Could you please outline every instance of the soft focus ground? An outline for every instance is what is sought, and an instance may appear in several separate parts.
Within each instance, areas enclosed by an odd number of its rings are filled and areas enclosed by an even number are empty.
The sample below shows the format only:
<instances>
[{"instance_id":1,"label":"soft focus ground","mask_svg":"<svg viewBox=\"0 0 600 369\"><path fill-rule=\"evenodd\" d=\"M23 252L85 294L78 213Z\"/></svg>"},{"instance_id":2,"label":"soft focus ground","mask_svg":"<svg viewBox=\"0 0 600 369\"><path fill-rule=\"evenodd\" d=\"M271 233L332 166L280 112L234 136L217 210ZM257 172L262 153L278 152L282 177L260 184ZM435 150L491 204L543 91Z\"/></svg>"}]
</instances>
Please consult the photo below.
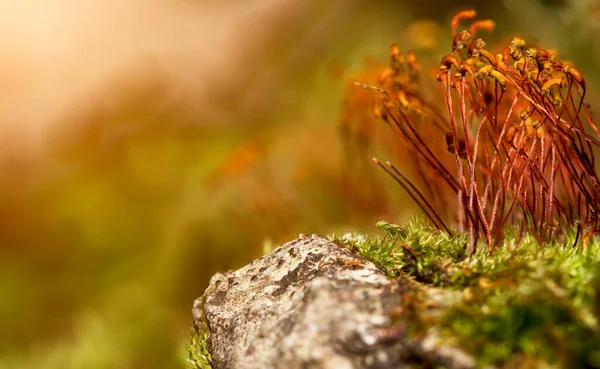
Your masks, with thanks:
<instances>
[{"instance_id":1,"label":"soft focus ground","mask_svg":"<svg viewBox=\"0 0 600 369\"><path fill-rule=\"evenodd\" d=\"M452 12L479 2L430 1L425 7L396 2L342 1L195 1L137 0L128 2L56 0L34 4L9 0L0 4L0 135L0 167L3 174L0 189L0 368L185 368L183 348L189 334L191 301L201 294L211 274L239 266L262 252L264 242L281 243L300 233L369 231L379 219L400 222L414 211L405 197L373 167L351 179L344 176L337 126L340 101L348 78L361 66L366 55L384 59L392 41L438 61L441 52L438 37L447 45L446 21ZM553 1L532 2L528 7L506 0L507 8L478 4L483 17L494 17L509 33L524 32L560 49L578 64L592 86L597 79L598 8L592 2L574 1L569 11L557 11Z\"/></svg>"}]
</instances>

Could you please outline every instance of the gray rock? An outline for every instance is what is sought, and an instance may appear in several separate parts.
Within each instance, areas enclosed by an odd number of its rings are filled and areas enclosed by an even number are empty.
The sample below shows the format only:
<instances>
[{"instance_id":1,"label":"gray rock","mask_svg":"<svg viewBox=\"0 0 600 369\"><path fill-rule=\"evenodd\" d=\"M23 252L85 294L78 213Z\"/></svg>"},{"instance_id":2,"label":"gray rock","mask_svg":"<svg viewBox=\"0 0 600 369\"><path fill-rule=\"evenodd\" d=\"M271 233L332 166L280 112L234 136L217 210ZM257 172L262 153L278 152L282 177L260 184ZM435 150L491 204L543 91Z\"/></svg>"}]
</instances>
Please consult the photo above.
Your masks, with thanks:
<instances>
[{"instance_id":1,"label":"gray rock","mask_svg":"<svg viewBox=\"0 0 600 369\"><path fill-rule=\"evenodd\" d=\"M400 289L409 285L386 277L373 263L328 239L317 235L301 237L285 244L237 271L214 276L203 296L195 301L193 310L194 322L197 327L206 326L210 332L206 347L212 356L214 369L323 368L401 368L413 363L425 363L453 368L471 368L475 366L473 360L459 350L439 345L433 334L418 340L409 340L401 323L393 322L391 311L402 303Z\"/></svg>"}]
</instances>

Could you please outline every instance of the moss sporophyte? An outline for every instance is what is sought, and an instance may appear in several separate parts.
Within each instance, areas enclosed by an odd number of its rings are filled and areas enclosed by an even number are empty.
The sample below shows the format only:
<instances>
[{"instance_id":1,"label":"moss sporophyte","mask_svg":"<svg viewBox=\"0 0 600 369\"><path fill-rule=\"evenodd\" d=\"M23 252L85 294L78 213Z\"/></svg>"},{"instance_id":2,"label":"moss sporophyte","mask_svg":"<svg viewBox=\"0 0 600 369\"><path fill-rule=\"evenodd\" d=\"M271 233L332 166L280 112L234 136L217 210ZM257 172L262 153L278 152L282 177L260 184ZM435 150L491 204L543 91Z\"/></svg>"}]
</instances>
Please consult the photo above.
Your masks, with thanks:
<instances>
[{"instance_id":1,"label":"moss sporophyte","mask_svg":"<svg viewBox=\"0 0 600 369\"><path fill-rule=\"evenodd\" d=\"M373 161L398 183L420 207L429 223L420 218L399 226L383 222L376 224L383 235L375 237L349 235L333 239L378 265L388 276L407 286L400 289L402 303L391 313L414 337L434 332L447 342L465 349L476 358L478 367L517 368L600 368L600 243L596 237L600 226L600 182L595 171L594 147L600 143L590 132L600 133L585 102L586 82L582 75L555 52L531 45L519 37L497 48L489 48L478 34L494 30L493 20L475 20L476 11L462 11L452 18L450 53L443 57L430 79L414 52L403 53L398 45L392 45L388 65L377 71L371 64L365 74L372 75L375 86L358 81L348 90L341 119L342 136L364 154L372 141L371 129L378 120L387 123L396 140L390 150L403 160L402 170L390 162ZM210 368L210 356L206 349L207 330L195 331L188 348L190 364L195 368ZM437 79L441 87L431 90L427 84ZM458 30L460 23L472 21L466 30Z\"/></svg>"},{"instance_id":2,"label":"moss sporophyte","mask_svg":"<svg viewBox=\"0 0 600 369\"><path fill-rule=\"evenodd\" d=\"M450 53L443 57L434 74L442 87L426 96L423 87L430 79L423 78L423 69L414 52L402 53L398 45L392 45L389 65L378 72L376 85L366 85L360 81L354 82L369 93L371 100L371 119L387 122L402 150L393 148L403 158L403 169L414 175L403 174L393 163L372 159L406 191L436 228L452 235L456 232L468 232L469 253L474 254L481 238L490 250L501 245L508 228L518 228L519 244L529 233L540 245L557 237L565 239L567 229L576 229L574 244L584 244L599 230L600 184L595 169L594 147L600 145L598 139L587 132L588 128L599 134L585 101L586 81L575 68L561 59L556 52L531 45L521 38L513 38L508 44L489 50L485 41L477 35L494 30L493 20L476 20L465 30L458 31L459 24L474 19L475 11L461 11L452 18ZM342 119L342 130L345 138L352 139L352 132L363 135L365 130L351 128L349 119ZM347 104L343 115L364 114L365 104L354 106ZM369 141L365 138L358 143Z\"/></svg>"},{"instance_id":3,"label":"moss sporophyte","mask_svg":"<svg viewBox=\"0 0 600 369\"><path fill-rule=\"evenodd\" d=\"M464 348L477 359L478 367L525 368L555 367L566 368L600 367L600 243L595 236L599 231L600 184L595 169L594 150L600 133L588 109L585 78L570 64L562 60L555 51L544 49L517 37L497 48L489 48L477 34L494 30L493 20L474 20L466 30L457 30L461 23L475 19L476 12L471 10L457 13L450 22L452 44L429 80L414 52L402 53L399 45L391 45L389 64L376 71L370 65L374 86L357 80L349 91L340 126L345 140L365 152L372 140L371 122L384 121L396 139L388 149L402 160L402 171L389 161L372 160L408 193L434 228L417 219L401 227L380 221L377 225L384 237L343 237L338 240L379 266L389 277L413 283L403 291L402 302L395 313L416 337L435 330L445 341ZM442 88L427 88L434 78ZM372 105L351 102L369 98ZM481 239L486 247L477 247ZM362 119L348 119L355 114Z\"/></svg>"}]
</instances>

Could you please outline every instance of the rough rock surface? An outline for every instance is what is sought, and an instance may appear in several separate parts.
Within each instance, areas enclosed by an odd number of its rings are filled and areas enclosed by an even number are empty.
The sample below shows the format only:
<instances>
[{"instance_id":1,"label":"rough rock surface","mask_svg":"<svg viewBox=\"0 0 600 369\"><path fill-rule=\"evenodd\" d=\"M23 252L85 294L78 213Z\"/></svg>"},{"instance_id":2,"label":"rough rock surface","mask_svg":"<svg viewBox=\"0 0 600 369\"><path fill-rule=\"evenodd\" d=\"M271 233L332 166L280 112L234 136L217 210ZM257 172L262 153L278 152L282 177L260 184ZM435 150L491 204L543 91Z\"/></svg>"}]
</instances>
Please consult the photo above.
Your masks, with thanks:
<instances>
[{"instance_id":1,"label":"rough rock surface","mask_svg":"<svg viewBox=\"0 0 600 369\"><path fill-rule=\"evenodd\" d=\"M372 263L327 238L314 235L304 236L283 245L235 272L214 275L203 296L195 301L193 310L194 322L198 328L205 324L210 332L206 347L212 356L214 369L321 368L400 368L412 363L428 363L432 366L456 368L474 368L473 360L458 350L440 346L432 335L419 340L408 340L401 325L392 321L392 310L400 304L402 283L388 278Z\"/></svg>"}]
</instances>

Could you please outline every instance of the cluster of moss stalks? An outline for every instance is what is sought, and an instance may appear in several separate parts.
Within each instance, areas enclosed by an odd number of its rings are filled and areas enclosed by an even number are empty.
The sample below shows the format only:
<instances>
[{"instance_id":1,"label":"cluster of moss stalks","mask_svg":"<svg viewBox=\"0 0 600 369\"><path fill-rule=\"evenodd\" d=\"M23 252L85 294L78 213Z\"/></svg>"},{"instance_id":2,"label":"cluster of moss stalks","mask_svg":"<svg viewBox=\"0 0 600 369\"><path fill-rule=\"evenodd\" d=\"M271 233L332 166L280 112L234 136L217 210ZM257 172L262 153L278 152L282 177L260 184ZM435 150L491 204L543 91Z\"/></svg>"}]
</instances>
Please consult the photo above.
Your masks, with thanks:
<instances>
[{"instance_id":1,"label":"cluster of moss stalks","mask_svg":"<svg viewBox=\"0 0 600 369\"><path fill-rule=\"evenodd\" d=\"M528 237L518 246L518 235L506 234L504 246L493 250L482 250L470 257L465 248L467 235L451 237L426 225L421 219L416 219L401 227L382 222L377 225L385 234L380 237L333 237L336 241L375 263L391 278L410 284L410 288L403 288L402 306L396 309L398 324L405 324L414 338L434 332L447 344L460 347L475 357L479 367L493 366L500 368L587 368L600 367L600 242L596 239L586 240L583 246L572 247L576 230L572 230L569 241L539 245L533 237ZM194 369L210 369L210 355L206 349L207 330L193 332L188 345L189 362Z\"/></svg>"},{"instance_id":2,"label":"cluster of moss stalks","mask_svg":"<svg viewBox=\"0 0 600 369\"><path fill-rule=\"evenodd\" d=\"M436 76L444 88L444 98L436 104L424 99L419 87L421 66L414 53L402 54L397 44L391 46L390 65L377 74L377 87L357 83L377 96L366 96L373 104L364 103L361 96L349 94L342 117L342 131L348 141L351 137L353 116L362 126L354 130L359 137L373 135L371 119L384 120L394 131L394 136L412 158L428 198L392 164L373 160L408 192L436 228L427 227L421 220L415 220L402 227L381 222L377 225L386 235L379 237L333 237L340 243L375 263L390 277L404 283L402 303L394 313L415 337L434 332L447 343L462 347L477 359L479 365L507 368L530 367L600 368L600 243L597 239L600 227L600 181L596 173L593 146L600 146L600 141L585 132L588 125L600 134L585 103L586 83L580 73L553 52L528 45L523 39L515 38L496 55L486 49L485 41L475 38L476 32L493 30L495 22L488 20L473 21L468 29L458 32L459 22L473 20L476 11L468 10L457 13L451 20L452 38L451 52L442 59ZM195 331L188 346L189 360L194 368L210 368L210 356L206 349L207 330ZM467 235L449 228L442 218L456 200L456 215L445 217ZM447 118L435 106L446 105ZM369 140L357 140L363 151ZM456 176L449 170L456 163Z\"/></svg>"}]
</instances>

